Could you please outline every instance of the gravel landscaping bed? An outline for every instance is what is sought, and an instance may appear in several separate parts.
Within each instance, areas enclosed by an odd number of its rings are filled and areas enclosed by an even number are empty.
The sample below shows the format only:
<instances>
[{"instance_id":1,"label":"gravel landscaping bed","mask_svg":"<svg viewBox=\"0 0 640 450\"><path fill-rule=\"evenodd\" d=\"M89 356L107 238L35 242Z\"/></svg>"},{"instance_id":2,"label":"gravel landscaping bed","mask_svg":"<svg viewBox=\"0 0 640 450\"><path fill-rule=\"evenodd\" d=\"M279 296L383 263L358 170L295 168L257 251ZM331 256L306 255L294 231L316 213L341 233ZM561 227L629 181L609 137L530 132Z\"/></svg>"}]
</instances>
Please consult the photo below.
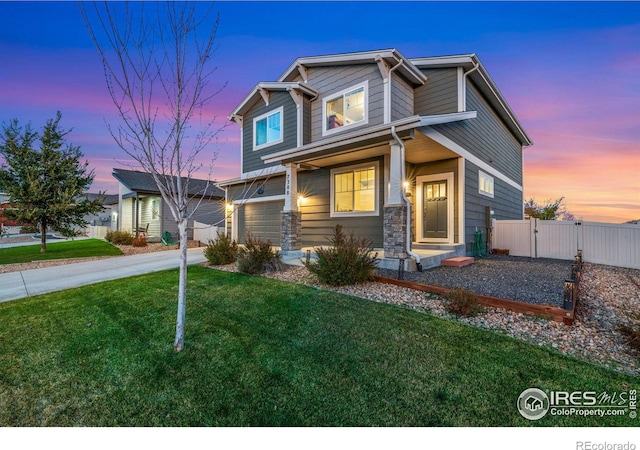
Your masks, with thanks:
<instances>
[{"instance_id":1,"label":"gravel landscaping bed","mask_svg":"<svg viewBox=\"0 0 640 450\"><path fill-rule=\"evenodd\" d=\"M404 279L422 284L452 288L463 287L478 294L542 305L548 305L563 308L563 289L565 279L569 277L571 272L571 261L548 259L536 259L497 255L492 255L486 258L477 258L473 264L462 268L452 267L438 267L419 272L404 272ZM390 278L397 278L398 272L393 270L378 270L378 275Z\"/></svg>"},{"instance_id":2,"label":"gravel landscaping bed","mask_svg":"<svg viewBox=\"0 0 640 450\"><path fill-rule=\"evenodd\" d=\"M447 319L505 334L526 342L554 349L558 352L640 377L640 354L629 346L626 338L619 330L621 324L640 326L640 321L629 313L640 311L640 270L624 269L614 267L585 264L582 271L581 294L573 326L495 308L486 307L484 312L474 317L458 317L446 312L444 300L436 295L417 291L384 283L370 282L358 285L335 288L320 284L315 276L302 267L290 267L284 271L264 275L271 278L313 286L363 298L378 302L399 305ZM226 266L213 266L217 270L237 271L234 264ZM562 261L562 280L564 280L565 266ZM529 283L530 289L534 290L537 285ZM525 259L521 263L540 261ZM552 265L559 261L551 260Z\"/></svg>"}]
</instances>

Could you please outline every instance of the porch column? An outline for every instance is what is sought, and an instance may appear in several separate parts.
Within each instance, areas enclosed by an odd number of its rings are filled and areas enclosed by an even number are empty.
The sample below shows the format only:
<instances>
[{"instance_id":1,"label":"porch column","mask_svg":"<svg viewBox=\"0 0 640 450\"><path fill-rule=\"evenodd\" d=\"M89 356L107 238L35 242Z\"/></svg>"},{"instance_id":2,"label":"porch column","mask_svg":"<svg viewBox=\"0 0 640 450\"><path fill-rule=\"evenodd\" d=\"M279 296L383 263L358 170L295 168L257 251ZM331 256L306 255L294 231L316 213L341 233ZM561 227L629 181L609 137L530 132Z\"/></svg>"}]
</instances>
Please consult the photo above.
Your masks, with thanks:
<instances>
[{"instance_id":1,"label":"porch column","mask_svg":"<svg viewBox=\"0 0 640 450\"><path fill-rule=\"evenodd\" d=\"M298 209L297 171L296 165L290 163L285 166L286 170L285 189L285 201L283 210L281 213L281 250L284 252L296 250L300 250L302 247L301 230L302 232L301 213Z\"/></svg>"},{"instance_id":2,"label":"porch column","mask_svg":"<svg viewBox=\"0 0 640 450\"><path fill-rule=\"evenodd\" d=\"M394 141L390 141L388 201L384 206L383 231L383 245L385 258L405 258L408 256L406 252L406 242L408 230L406 226L407 216L407 206L404 201L402 192L403 186L402 171L402 167L405 163L402 157L401 146Z\"/></svg>"},{"instance_id":3,"label":"porch column","mask_svg":"<svg viewBox=\"0 0 640 450\"><path fill-rule=\"evenodd\" d=\"M140 201L138 192L136 192L135 203L135 238L139 237L139 201Z\"/></svg>"}]
</instances>

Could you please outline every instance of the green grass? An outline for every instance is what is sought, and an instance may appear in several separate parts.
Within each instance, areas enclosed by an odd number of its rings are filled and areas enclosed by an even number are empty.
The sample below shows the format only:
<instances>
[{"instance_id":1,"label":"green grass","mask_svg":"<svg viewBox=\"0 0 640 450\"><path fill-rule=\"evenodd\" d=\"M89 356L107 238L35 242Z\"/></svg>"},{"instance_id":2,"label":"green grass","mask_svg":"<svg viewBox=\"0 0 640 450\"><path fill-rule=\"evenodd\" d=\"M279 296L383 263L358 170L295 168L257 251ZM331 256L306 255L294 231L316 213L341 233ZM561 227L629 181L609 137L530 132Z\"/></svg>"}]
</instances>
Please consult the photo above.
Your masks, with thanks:
<instances>
[{"instance_id":1,"label":"green grass","mask_svg":"<svg viewBox=\"0 0 640 450\"><path fill-rule=\"evenodd\" d=\"M528 387L555 390L623 391L638 386L638 378L617 373L497 334L401 308L273 280L193 267L189 268L186 349L177 355L172 349L176 310L177 270L126 279L0 304L0 426L620 426L637 425L637 421L624 417L560 417L548 415L534 423L520 417L515 405L519 394Z\"/></svg>"},{"instance_id":2,"label":"green grass","mask_svg":"<svg viewBox=\"0 0 640 450\"><path fill-rule=\"evenodd\" d=\"M88 239L84 240L47 243L47 251L44 253L40 253L40 245L29 245L0 249L0 264L8 264L57 259L63 259L89 257L108 256L121 255L122 251L109 243L98 239Z\"/></svg>"}]
</instances>

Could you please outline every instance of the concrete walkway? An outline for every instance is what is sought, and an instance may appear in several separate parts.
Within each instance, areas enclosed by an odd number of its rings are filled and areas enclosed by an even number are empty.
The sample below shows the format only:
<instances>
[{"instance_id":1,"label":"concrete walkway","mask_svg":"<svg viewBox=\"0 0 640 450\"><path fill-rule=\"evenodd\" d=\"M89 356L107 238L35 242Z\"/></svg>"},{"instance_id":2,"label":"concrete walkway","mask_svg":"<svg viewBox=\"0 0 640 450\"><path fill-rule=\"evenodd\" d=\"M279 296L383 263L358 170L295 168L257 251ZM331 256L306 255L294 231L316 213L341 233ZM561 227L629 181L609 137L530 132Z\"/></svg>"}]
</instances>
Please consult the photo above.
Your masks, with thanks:
<instances>
[{"instance_id":1,"label":"concrete walkway","mask_svg":"<svg viewBox=\"0 0 640 450\"><path fill-rule=\"evenodd\" d=\"M0 274L0 302L4 302L46 293L73 288L95 283L175 268L179 267L179 249L160 252L118 257L30 270ZM188 264L198 264L206 261L202 248L188 249Z\"/></svg>"}]
</instances>

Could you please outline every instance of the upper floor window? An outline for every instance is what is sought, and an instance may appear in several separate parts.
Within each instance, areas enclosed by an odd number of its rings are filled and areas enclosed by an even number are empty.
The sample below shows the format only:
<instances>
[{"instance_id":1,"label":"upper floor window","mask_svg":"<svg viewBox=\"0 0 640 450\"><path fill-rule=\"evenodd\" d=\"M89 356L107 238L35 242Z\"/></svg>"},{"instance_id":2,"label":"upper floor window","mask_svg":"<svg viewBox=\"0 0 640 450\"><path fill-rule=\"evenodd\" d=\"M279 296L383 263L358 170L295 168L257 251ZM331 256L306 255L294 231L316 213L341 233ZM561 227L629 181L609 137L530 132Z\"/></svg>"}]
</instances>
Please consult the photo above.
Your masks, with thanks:
<instances>
[{"instance_id":1,"label":"upper floor window","mask_svg":"<svg viewBox=\"0 0 640 450\"><path fill-rule=\"evenodd\" d=\"M331 172L331 216L374 215L378 214L377 190L378 182L378 163L370 163L370 164L334 169Z\"/></svg>"},{"instance_id":2,"label":"upper floor window","mask_svg":"<svg viewBox=\"0 0 640 450\"><path fill-rule=\"evenodd\" d=\"M283 118L283 108L281 107L276 110L267 113L257 117L253 120L254 142L254 151L268 146L283 142L282 122Z\"/></svg>"},{"instance_id":3,"label":"upper floor window","mask_svg":"<svg viewBox=\"0 0 640 450\"><path fill-rule=\"evenodd\" d=\"M479 170L479 193L489 197L494 198L494 178L491 176Z\"/></svg>"},{"instance_id":4,"label":"upper floor window","mask_svg":"<svg viewBox=\"0 0 640 450\"><path fill-rule=\"evenodd\" d=\"M323 101L323 115L324 119L323 130L323 135L349 126L362 123L366 123L368 119L367 114L367 99L368 81L361 85L350 88L328 97Z\"/></svg>"}]
</instances>

